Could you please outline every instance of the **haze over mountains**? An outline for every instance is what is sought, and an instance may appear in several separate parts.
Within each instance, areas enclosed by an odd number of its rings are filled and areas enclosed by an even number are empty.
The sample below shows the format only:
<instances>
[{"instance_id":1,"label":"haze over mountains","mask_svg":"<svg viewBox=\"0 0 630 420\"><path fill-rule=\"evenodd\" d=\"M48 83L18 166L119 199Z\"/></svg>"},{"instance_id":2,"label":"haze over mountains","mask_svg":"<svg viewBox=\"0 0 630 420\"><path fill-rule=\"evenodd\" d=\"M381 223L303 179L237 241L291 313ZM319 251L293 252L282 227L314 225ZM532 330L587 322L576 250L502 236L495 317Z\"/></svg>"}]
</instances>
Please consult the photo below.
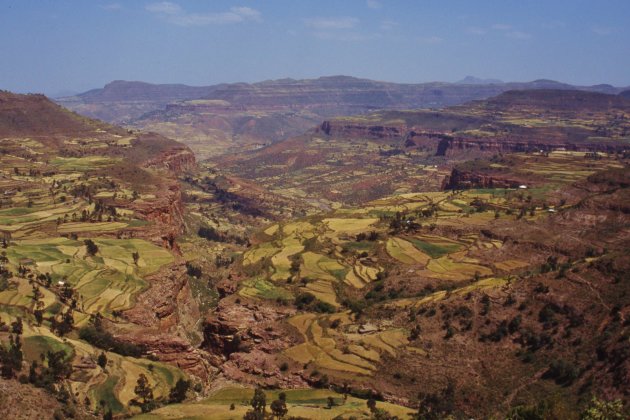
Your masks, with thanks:
<instances>
[{"instance_id":1,"label":"haze over mountains","mask_svg":"<svg viewBox=\"0 0 630 420\"><path fill-rule=\"evenodd\" d=\"M457 83L436 82L417 84L400 84L362 79L346 76L333 76L305 80L283 79L267 81L251 84L239 83L197 87L176 84L158 85L140 82L115 81L100 89L94 89L76 96L56 99L58 103L83 115L139 129L154 131L185 142L202 158L245 147L254 147L298 135L329 117L361 114L380 109L395 109L440 108L464 103L472 100L488 98L509 90L540 89L577 89L612 94L617 94L624 90L610 85L574 86L550 80L506 83L469 77Z\"/></svg>"}]
</instances>

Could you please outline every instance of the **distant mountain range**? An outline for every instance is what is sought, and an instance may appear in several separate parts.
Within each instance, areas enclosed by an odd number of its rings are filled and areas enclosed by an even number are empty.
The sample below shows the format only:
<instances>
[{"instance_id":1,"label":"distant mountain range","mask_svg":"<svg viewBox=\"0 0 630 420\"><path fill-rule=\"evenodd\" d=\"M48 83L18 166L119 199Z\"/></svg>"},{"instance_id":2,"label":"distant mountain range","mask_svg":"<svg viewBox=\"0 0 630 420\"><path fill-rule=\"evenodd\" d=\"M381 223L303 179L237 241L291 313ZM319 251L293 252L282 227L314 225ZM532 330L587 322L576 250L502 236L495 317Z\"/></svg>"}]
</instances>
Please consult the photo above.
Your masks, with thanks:
<instances>
[{"instance_id":1,"label":"distant mountain range","mask_svg":"<svg viewBox=\"0 0 630 420\"><path fill-rule=\"evenodd\" d=\"M506 83L501 80L497 79L485 79L479 78L472 76L468 75L470 76L467 76L463 79L455 83L460 84L474 84L478 85L491 84L501 84Z\"/></svg>"},{"instance_id":2,"label":"distant mountain range","mask_svg":"<svg viewBox=\"0 0 630 420\"><path fill-rule=\"evenodd\" d=\"M299 134L316 125L323 119L339 116L365 114L379 109L396 110L428 108L437 109L495 96L510 90L550 89L563 90L580 90L612 94L618 94L626 89L608 85L576 86L545 79L522 83L513 82L507 83L492 79L480 79L470 76L457 83L438 82L415 84L403 84L369 80L346 76L330 76L303 80L288 79L272 80L252 84L236 83L197 87L178 84L153 84L141 82L114 81L99 89L95 89L75 96L56 99L58 103L85 116L131 127L154 131L188 143L200 156L214 155L230 149L278 141Z\"/></svg>"}]
</instances>

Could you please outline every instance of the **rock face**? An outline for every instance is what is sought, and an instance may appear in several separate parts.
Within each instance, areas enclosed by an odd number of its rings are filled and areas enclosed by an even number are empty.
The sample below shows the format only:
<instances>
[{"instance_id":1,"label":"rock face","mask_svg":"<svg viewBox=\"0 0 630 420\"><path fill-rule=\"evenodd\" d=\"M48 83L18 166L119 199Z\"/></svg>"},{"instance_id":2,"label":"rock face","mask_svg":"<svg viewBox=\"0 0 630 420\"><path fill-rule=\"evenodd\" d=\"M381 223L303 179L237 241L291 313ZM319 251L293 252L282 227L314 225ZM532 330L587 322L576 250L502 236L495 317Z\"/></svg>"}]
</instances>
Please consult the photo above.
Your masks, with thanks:
<instances>
[{"instance_id":1,"label":"rock face","mask_svg":"<svg viewBox=\"0 0 630 420\"><path fill-rule=\"evenodd\" d=\"M124 312L124 318L141 328L121 334L118 338L143 346L149 354L161 361L173 364L203 379L207 378L211 370L206 361L205 351L194 348L188 337L182 336L184 331L193 331L195 322L201 316L188 286L188 278L185 265L181 259L144 279L150 283L150 289L138 296L136 304L132 309Z\"/></svg>"},{"instance_id":2,"label":"rock face","mask_svg":"<svg viewBox=\"0 0 630 420\"><path fill-rule=\"evenodd\" d=\"M214 369L206 363L206 357L203 352L193 347L188 340L169 334L162 334L157 333L150 335L145 333L141 336L135 337L134 342L143 346L149 349L148 353L162 362L171 364L181 369L202 379L207 379L212 373Z\"/></svg>"},{"instance_id":3,"label":"rock face","mask_svg":"<svg viewBox=\"0 0 630 420\"><path fill-rule=\"evenodd\" d=\"M145 162L144 166L148 168L164 169L177 175L194 168L196 163L195 156L189 148L182 146L178 147L174 147L168 150L162 152L156 156Z\"/></svg>"},{"instance_id":4,"label":"rock face","mask_svg":"<svg viewBox=\"0 0 630 420\"><path fill-rule=\"evenodd\" d=\"M150 235L154 232L158 233L163 240L183 232L184 223L181 187L174 182L169 185L167 184L161 192L157 199L149 203L140 202L134 203L132 209L137 214L142 216L145 220L154 222L157 224L156 228L146 232ZM173 243L169 244L163 243L167 247L172 247Z\"/></svg>"},{"instance_id":5,"label":"rock face","mask_svg":"<svg viewBox=\"0 0 630 420\"><path fill-rule=\"evenodd\" d=\"M567 90L544 90L510 91L485 101L474 101L469 104L448 108L443 111L383 111L366 117L342 118L325 121L315 131L320 134L341 139L374 139L392 143L399 142L403 148L419 148L447 158L467 158L492 154L539 151L549 152L558 150L613 153L628 150L627 142L622 141L630 131L630 124L625 115L630 109L630 102L619 95Z\"/></svg>"},{"instance_id":6,"label":"rock face","mask_svg":"<svg viewBox=\"0 0 630 420\"><path fill-rule=\"evenodd\" d=\"M402 137L406 134L408 129L405 125L393 126L345 123L337 119L332 121L325 121L319 126L318 131L328 136L351 138L363 138L386 139L398 139Z\"/></svg>"},{"instance_id":7,"label":"rock face","mask_svg":"<svg viewBox=\"0 0 630 420\"><path fill-rule=\"evenodd\" d=\"M262 380L267 385L290 387L307 385L299 376L285 376L277 366L276 355L284 349L301 342L299 336L279 321L295 313L295 309L289 308L275 309L271 307L247 303L237 304L233 296L222 300L213 314L207 317L204 326L204 340L201 347L212 354L210 361L214 366L218 367L227 378L253 384L260 384Z\"/></svg>"},{"instance_id":8,"label":"rock face","mask_svg":"<svg viewBox=\"0 0 630 420\"><path fill-rule=\"evenodd\" d=\"M443 189L460 189L483 188L516 188L524 182L514 179L510 179L487 175L473 172L461 171L456 168L452 170L451 175L445 178L443 185Z\"/></svg>"},{"instance_id":9,"label":"rock face","mask_svg":"<svg viewBox=\"0 0 630 420\"><path fill-rule=\"evenodd\" d=\"M577 142L569 138L564 139L549 137L533 137L529 139L524 139L520 136L511 136L507 135L490 139L457 136L457 137L444 138L437 144L436 156L454 157L496 154L503 153L528 152L541 151L545 152L562 151L594 152L611 153L620 152L628 148L623 142L601 141L585 141Z\"/></svg>"}]
</instances>

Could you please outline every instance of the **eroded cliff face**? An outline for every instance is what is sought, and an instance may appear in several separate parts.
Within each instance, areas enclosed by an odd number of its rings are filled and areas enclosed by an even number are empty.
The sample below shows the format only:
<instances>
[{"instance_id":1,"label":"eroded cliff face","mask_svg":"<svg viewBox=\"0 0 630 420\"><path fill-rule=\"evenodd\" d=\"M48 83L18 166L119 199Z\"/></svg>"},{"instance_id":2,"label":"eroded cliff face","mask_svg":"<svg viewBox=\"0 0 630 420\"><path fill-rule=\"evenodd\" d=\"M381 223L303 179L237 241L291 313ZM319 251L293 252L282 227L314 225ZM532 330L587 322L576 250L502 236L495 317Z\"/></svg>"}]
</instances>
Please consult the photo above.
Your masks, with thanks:
<instances>
[{"instance_id":1,"label":"eroded cliff face","mask_svg":"<svg viewBox=\"0 0 630 420\"><path fill-rule=\"evenodd\" d=\"M362 124L351 122L346 122L342 120L329 120L324 122L318 127L317 131L329 136L348 138L363 138L386 139L400 139L407 133L408 129L406 125L385 125L375 124L373 125L368 123Z\"/></svg>"},{"instance_id":2,"label":"eroded cliff face","mask_svg":"<svg viewBox=\"0 0 630 420\"><path fill-rule=\"evenodd\" d=\"M275 308L249 303L239 303L231 296L221 301L215 311L206 318L204 325L204 340L201 347L211 354L210 362L221 371L226 378L254 385L289 387L308 386L299 375L287 375L278 368L275 355L287 348L300 342L302 338L280 321L296 313L294 308Z\"/></svg>"},{"instance_id":3,"label":"eroded cliff face","mask_svg":"<svg viewBox=\"0 0 630 420\"><path fill-rule=\"evenodd\" d=\"M198 306L189 287L185 261L179 254L177 239L184 231L184 206L182 196L182 188L176 177L194 169L196 164L194 155L187 147L177 145L165 150L143 163L143 167L158 171L161 175L155 199L146 202L140 199L133 202L131 209L143 219L152 222L150 226L135 230L132 236L144 238L172 251L175 257L175 262L144 278L149 284L148 289L139 295L133 308L124 312L123 317L134 326L129 329L121 330L116 332L120 339L132 342L145 348L148 354L161 361L175 365L189 373L205 380L212 374L212 367L208 365L204 351L198 349L193 345L191 332L195 331L195 325L201 316Z\"/></svg>"},{"instance_id":4,"label":"eroded cliff face","mask_svg":"<svg viewBox=\"0 0 630 420\"><path fill-rule=\"evenodd\" d=\"M511 133L494 133L488 132L486 136L478 136L424 129L423 127L404 125L382 125L368 123L362 124L355 121L340 120L325 121L318 127L317 132L332 137L348 139L368 139L400 141L405 148L420 148L432 151L437 156L453 158L490 155L500 153L530 152L537 151L550 152L560 150L587 152L613 153L629 149L626 143L619 141L590 140L586 133L579 132L572 132L556 131L549 129L525 129L521 128Z\"/></svg>"},{"instance_id":5,"label":"eroded cliff face","mask_svg":"<svg viewBox=\"0 0 630 420\"><path fill-rule=\"evenodd\" d=\"M186 171L194 169L196 162L193 152L187 147L182 145L180 146L171 148L162 152L156 156L146 161L143 166L149 168L160 169L164 169L175 175L178 175Z\"/></svg>"},{"instance_id":6,"label":"eroded cliff face","mask_svg":"<svg viewBox=\"0 0 630 420\"><path fill-rule=\"evenodd\" d=\"M577 143L566 140L554 141L548 138L536 138L524 139L517 137L504 136L489 138L480 138L456 136L458 137L442 138L438 144L436 155L453 158L490 155L501 153L536 152L570 151L612 153L620 152L628 148L621 142L581 142Z\"/></svg>"},{"instance_id":7,"label":"eroded cliff face","mask_svg":"<svg viewBox=\"0 0 630 420\"><path fill-rule=\"evenodd\" d=\"M196 163L194 155L190 149L184 146L179 146L162 152L156 157L150 159L142 165L146 168L157 170L162 174L154 199L150 201L137 200L132 203L131 209L143 219L153 223L152 227L134 231L133 236L142 237L160 245L178 252L175 238L183 233L185 225L184 216L184 209L182 197L182 188L176 177L195 168Z\"/></svg>"},{"instance_id":8,"label":"eroded cliff face","mask_svg":"<svg viewBox=\"0 0 630 420\"><path fill-rule=\"evenodd\" d=\"M460 189L483 188L518 188L523 182L523 181L506 177L483 174L475 172L461 171L456 168L454 168L449 176L444 179L442 189Z\"/></svg>"}]
</instances>

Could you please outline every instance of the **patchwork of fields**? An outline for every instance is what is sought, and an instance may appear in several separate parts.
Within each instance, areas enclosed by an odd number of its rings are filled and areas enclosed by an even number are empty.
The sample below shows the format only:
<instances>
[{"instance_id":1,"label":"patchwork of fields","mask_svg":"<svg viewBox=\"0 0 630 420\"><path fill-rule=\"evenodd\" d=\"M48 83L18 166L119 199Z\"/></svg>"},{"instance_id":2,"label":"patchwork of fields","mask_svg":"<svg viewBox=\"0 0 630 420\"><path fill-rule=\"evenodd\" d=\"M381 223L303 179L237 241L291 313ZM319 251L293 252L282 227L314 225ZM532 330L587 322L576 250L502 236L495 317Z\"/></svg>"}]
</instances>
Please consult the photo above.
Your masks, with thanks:
<instances>
[{"instance_id":1,"label":"patchwork of fields","mask_svg":"<svg viewBox=\"0 0 630 420\"><path fill-rule=\"evenodd\" d=\"M134 237L149 237L139 229L152 227L153 223L136 212L136 208L156 200L156 182L137 190L129 174L141 181L153 177L151 173L110 154L119 148L130 148L135 137L127 138L101 130L95 130L92 137L65 138L53 140L46 138L2 138L3 155L0 161L0 238L2 242L2 262L3 280L0 292L0 342L9 343L8 325L20 319L23 323L22 340L24 363L41 362L47 352L63 351L72 371L67 383L73 396L95 412L111 409L115 413L130 413L130 401L136 397L134 389L141 374L146 376L156 398L166 398L178 379L188 377L179 368L156 361L119 354L109 347L102 349L79 338L79 330L93 324L96 314L115 327L132 331L138 327L126 320L121 314L135 306L139 295L151 287L146 278L176 262L176 255L160 243ZM105 354L107 364L102 368L97 362L100 354ZM66 147L69 155L54 152L56 147ZM63 332L57 328L63 323L70 326Z\"/></svg>"}]
</instances>

